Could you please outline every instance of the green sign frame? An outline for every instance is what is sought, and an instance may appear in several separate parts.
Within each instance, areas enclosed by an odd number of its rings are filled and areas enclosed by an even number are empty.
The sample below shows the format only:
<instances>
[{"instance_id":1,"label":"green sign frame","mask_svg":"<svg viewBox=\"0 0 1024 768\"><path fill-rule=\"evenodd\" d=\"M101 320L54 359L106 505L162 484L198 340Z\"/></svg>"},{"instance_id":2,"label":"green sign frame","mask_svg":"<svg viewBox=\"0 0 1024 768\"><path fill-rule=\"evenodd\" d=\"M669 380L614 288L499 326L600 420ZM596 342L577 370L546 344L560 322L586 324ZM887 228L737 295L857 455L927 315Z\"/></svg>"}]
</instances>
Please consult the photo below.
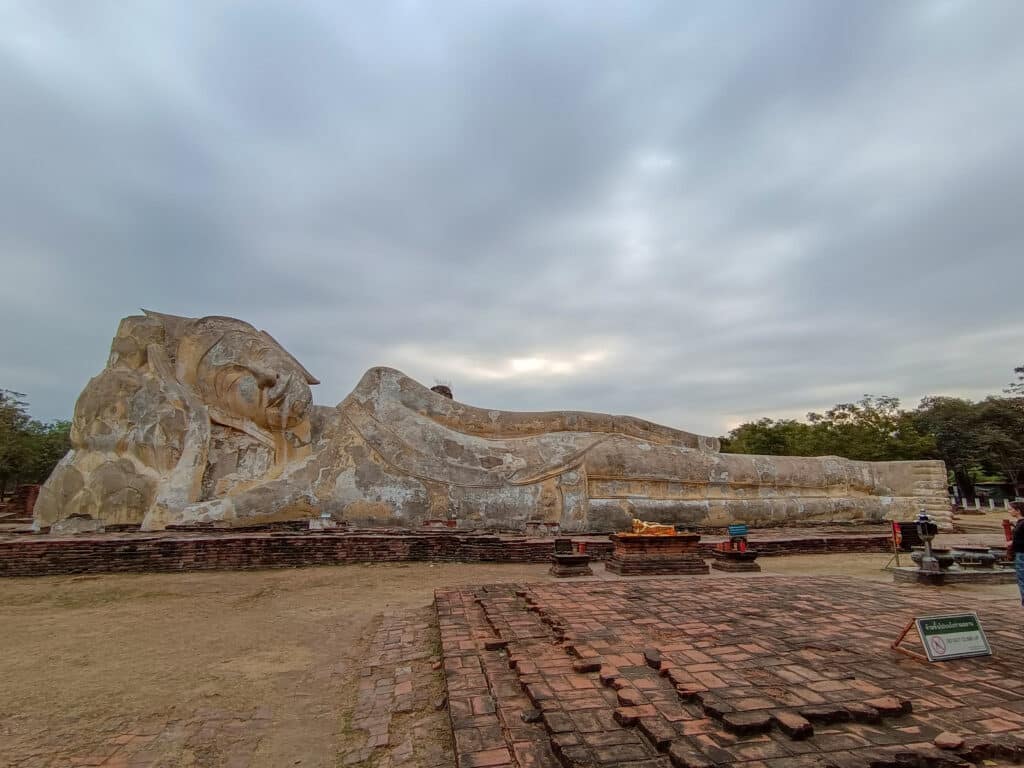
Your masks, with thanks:
<instances>
[{"instance_id":1,"label":"green sign frame","mask_svg":"<svg viewBox=\"0 0 1024 768\"><path fill-rule=\"evenodd\" d=\"M920 617L915 617L915 622L929 662L992 655L992 651L976 612Z\"/></svg>"}]
</instances>

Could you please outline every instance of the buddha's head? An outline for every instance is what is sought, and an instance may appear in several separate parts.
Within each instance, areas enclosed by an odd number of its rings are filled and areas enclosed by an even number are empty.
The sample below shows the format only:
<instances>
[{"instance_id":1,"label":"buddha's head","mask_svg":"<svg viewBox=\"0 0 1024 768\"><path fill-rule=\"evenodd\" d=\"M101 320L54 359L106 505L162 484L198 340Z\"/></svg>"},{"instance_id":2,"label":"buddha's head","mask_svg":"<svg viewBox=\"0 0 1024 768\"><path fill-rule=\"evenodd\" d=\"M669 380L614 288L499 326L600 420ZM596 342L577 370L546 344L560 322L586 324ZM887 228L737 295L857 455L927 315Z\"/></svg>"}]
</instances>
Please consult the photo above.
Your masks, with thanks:
<instances>
[{"instance_id":1,"label":"buddha's head","mask_svg":"<svg viewBox=\"0 0 1024 768\"><path fill-rule=\"evenodd\" d=\"M231 416L247 419L264 429L275 431L293 427L304 418L312 402L310 385L319 383L304 367L267 333L237 319L215 316L193 319L146 313L162 321L169 341L176 341L175 358L176 376L182 383L190 385L205 403Z\"/></svg>"}]
</instances>

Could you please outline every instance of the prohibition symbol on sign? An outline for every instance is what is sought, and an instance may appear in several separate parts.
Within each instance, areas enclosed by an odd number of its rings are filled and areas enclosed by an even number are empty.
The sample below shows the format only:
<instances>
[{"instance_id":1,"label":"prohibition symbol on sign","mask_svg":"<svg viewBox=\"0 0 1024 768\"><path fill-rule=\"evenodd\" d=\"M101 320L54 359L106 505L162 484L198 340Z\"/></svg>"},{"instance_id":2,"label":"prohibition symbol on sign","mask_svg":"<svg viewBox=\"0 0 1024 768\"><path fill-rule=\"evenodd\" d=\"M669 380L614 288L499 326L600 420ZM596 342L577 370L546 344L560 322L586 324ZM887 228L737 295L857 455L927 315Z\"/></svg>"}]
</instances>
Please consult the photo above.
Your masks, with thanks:
<instances>
[{"instance_id":1,"label":"prohibition symbol on sign","mask_svg":"<svg viewBox=\"0 0 1024 768\"><path fill-rule=\"evenodd\" d=\"M945 641L940 636L931 636L929 640L932 651L935 656L941 656L945 655L947 649Z\"/></svg>"}]
</instances>

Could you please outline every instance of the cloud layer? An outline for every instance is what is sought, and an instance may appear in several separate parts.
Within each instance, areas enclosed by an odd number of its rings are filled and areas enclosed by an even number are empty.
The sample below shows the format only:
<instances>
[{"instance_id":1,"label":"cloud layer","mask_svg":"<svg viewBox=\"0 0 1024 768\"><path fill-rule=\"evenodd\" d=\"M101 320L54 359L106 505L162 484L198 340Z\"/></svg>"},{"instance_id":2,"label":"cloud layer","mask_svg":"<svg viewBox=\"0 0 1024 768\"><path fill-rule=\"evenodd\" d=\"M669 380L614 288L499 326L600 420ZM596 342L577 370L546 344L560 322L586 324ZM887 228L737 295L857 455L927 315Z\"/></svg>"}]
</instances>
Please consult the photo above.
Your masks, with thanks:
<instances>
[{"instance_id":1,"label":"cloud layer","mask_svg":"<svg viewBox=\"0 0 1024 768\"><path fill-rule=\"evenodd\" d=\"M793 416L872 392L914 399L933 392L977 396L998 390L1024 360L1024 315L1021 311L1024 179L1023 4L1016 2L707 2L310 3L264 2L82 3L27 1L0 8L0 386L28 392L35 416L66 419L83 384L101 368L118 319L142 306L176 314L233 314L268 330L322 380L317 402L338 402L371 365L395 366L426 383L450 380L458 399L486 407L517 409L571 408L626 413L713 434L760 415Z\"/></svg>"}]
</instances>

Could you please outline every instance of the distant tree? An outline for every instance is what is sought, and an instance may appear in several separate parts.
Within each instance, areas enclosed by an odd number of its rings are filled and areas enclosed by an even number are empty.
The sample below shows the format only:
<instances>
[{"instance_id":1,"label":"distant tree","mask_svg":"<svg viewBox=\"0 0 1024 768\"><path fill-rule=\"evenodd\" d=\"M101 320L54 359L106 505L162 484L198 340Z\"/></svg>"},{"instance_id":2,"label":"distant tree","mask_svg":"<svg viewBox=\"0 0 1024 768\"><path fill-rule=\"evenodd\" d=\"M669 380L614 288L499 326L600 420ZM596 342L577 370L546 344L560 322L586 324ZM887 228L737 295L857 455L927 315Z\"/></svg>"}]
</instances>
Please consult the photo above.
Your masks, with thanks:
<instances>
[{"instance_id":1,"label":"distant tree","mask_svg":"<svg viewBox=\"0 0 1024 768\"><path fill-rule=\"evenodd\" d=\"M977 404L969 400L951 397L925 397L921 402L915 414L919 429L932 435L937 443L934 457L944 461L948 470L953 473L955 483L962 498L974 498L974 476L982 454L982 445L978 429L979 422Z\"/></svg>"},{"instance_id":2,"label":"distant tree","mask_svg":"<svg viewBox=\"0 0 1024 768\"><path fill-rule=\"evenodd\" d=\"M985 470L1001 473L1014 488L1016 496L1024 495L1024 397L1003 397L991 396L977 404L976 425L980 463Z\"/></svg>"},{"instance_id":3,"label":"distant tree","mask_svg":"<svg viewBox=\"0 0 1024 768\"><path fill-rule=\"evenodd\" d=\"M21 472L24 447L23 433L30 419L26 410L27 404L24 399L24 394L0 388L0 497L6 490L9 482Z\"/></svg>"},{"instance_id":4,"label":"distant tree","mask_svg":"<svg viewBox=\"0 0 1024 768\"><path fill-rule=\"evenodd\" d=\"M907 460L926 458L936 449L934 437L919 430L912 414L900 409L900 400L896 397L867 395L856 403L839 404L822 414L810 413L808 419L818 433L817 446L823 453L832 454L855 460L876 461Z\"/></svg>"},{"instance_id":5,"label":"distant tree","mask_svg":"<svg viewBox=\"0 0 1024 768\"><path fill-rule=\"evenodd\" d=\"M921 431L912 414L899 409L900 401L895 397L867 395L856 403L838 404L823 414L812 412L807 415L807 423L791 420L776 421L767 419L746 423L733 430L723 440L723 451L775 455L835 455L851 459L876 461L926 458L935 452L935 440L930 434Z\"/></svg>"},{"instance_id":6,"label":"distant tree","mask_svg":"<svg viewBox=\"0 0 1024 768\"><path fill-rule=\"evenodd\" d=\"M809 412L806 422L765 418L740 425L721 440L725 452L776 455L836 455L851 459L875 461L893 460L940 459L944 461L963 497L973 499L975 482L987 476L1013 484L1017 496L1024 496L1024 365L1014 369L1019 381L1005 389L1010 396L990 396L979 402L953 397L925 397L915 411L904 411L896 397L867 395L856 403L841 403L823 413Z\"/></svg>"},{"instance_id":7,"label":"distant tree","mask_svg":"<svg viewBox=\"0 0 1024 768\"><path fill-rule=\"evenodd\" d=\"M70 422L60 421L45 423L30 419L24 394L0 388L0 495L4 494L10 486L19 483L41 483L46 479L63 456L70 448Z\"/></svg>"},{"instance_id":8,"label":"distant tree","mask_svg":"<svg viewBox=\"0 0 1024 768\"><path fill-rule=\"evenodd\" d=\"M980 402L948 397L931 397L923 399L915 414L921 429L933 435L936 441L936 458L942 459L953 473L955 482L964 498L973 498L976 478L984 473L1001 477L1013 485L1019 496L1024 488L1024 397L1007 397L991 396Z\"/></svg>"},{"instance_id":9,"label":"distant tree","mask_svg":"<svg viewBox=\"0 0 1024 768\"><path fill-rule=\"evenodd\" d=\"M769 418L763 418L757 421L745 423L730 432L728 436L722 438L722 451L730 453L773 455L814 455L812 426L793 420L773 420Z\"/></svg>"},{"instance_id":10,"label":"distant tree","mask_svg":"<svg viewBox=\"0 0 1024 768\"><path fill-rule=\"evenodd\" d=\"M57 464L70 449L70 421L40 422L32 419L26 429L27 434L26 449L24 459L24 482L42 483L48 478Z\"/></svg>"},{"instance_id":11,"label":"distant tree","mask_svg":"<svg viewBox=\"0 0 1024 768\"><path fill-rule=\"evenodd\" d=\"M1024 366L1019 366L1014 369L1014 371L1017 376L1017 381L1008 385L1004 392L1015 395L1024 395Z\"/></svg>"}]
</instances>

